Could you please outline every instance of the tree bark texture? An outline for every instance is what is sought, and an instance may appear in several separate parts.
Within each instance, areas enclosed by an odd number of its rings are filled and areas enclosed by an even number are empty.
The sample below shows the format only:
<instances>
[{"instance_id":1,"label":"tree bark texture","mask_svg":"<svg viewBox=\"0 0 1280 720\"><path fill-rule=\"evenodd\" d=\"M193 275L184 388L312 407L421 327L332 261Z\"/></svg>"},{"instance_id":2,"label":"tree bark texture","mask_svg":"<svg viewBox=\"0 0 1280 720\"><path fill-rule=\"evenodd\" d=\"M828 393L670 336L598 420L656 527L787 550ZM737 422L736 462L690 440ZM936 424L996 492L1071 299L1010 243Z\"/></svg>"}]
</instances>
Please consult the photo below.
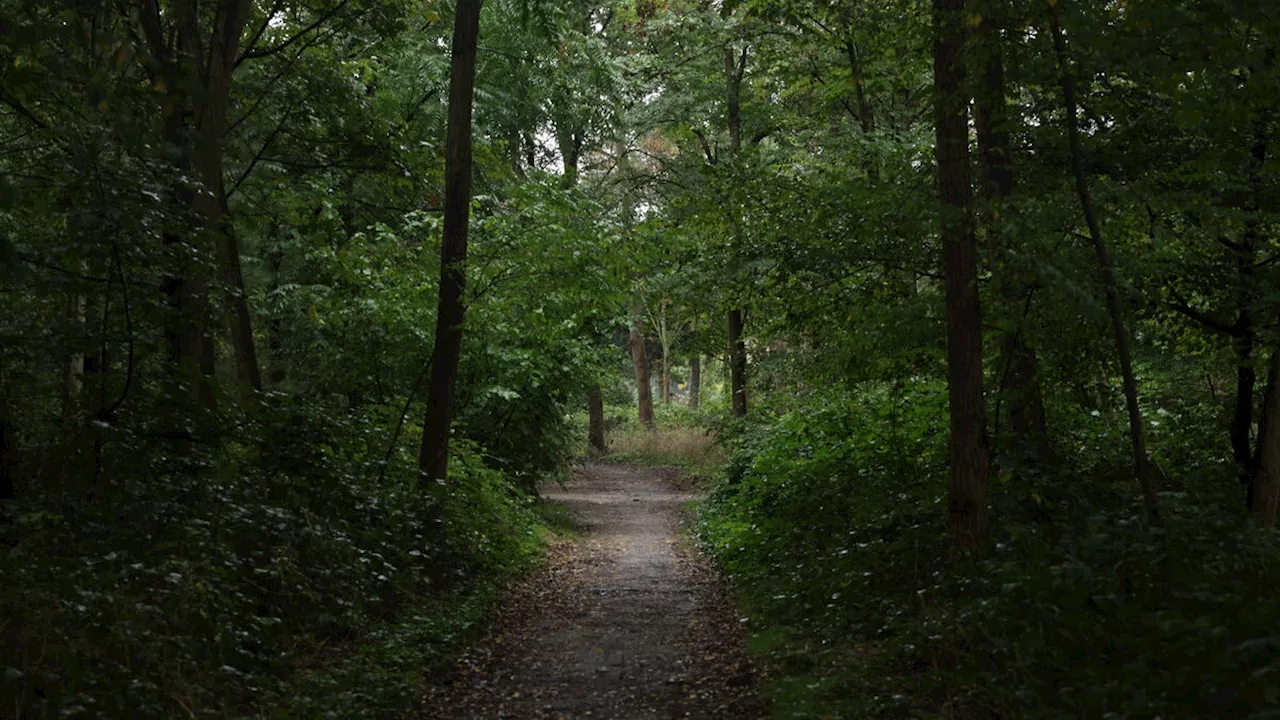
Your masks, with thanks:
<instances>
[{"instance_id":1,"label":"tree bark texture","mask_svg":"<svg viewBox=\"0 0 1280 720\"><path fill-rule=\"evenodd\" d=\"M606 444L603 401L601 385L594 383L587 388L588 412L589 421L588 432L589 445L593 453L604 454L607 450Z\"/></svg>"},{"instance_id":2,"label":"tree bark texture","mask_svg":"<svg viewBox=\"0 0 1280 720\"><path fill-rule=\"evenodd\" d=\"M748 407L747 384L747 358L743 339L744 327L744 314L740 306L729 310L727 317L730 369L731 413L735 416L741 417L747 414ZM745 48L738 55L731 46L724 50L724 57L727 91L727 119L730 138L730 152L734 159L741 151L741 84L748 54ZM735 219L734 226L735 235L740 235L741 231Z\"/></svg>"},{"instance_id":3,"label":"tree bark texture","mask_svg":"<svg viewBox=\"0 0 1280 720\"><path fill-rule=\"evenodd\" d=\"M633 322L629 338L629 345L633 361L635 378L637 387L637 402L638 418L642 425L649 429L654 429L654 413L648 363L646 353L642 319L640 313L640 307L633 307Z\"/></svg>"},{"instance_id":4,"label":"tree bark texture","mask_svg":"<svg viewBox=\"0 0 1280 720\"><path fill-rule=\"evenodd\" d=\"M463 336L465 278L472 184L472 118L481 0L458 0L453 34L447 130L445 181L445 210L436 327L426 413L419 457L420 475L442 481L447 478L449 442L453 411L454 390Z\"/></svg>"},{"instance_id":5,"label":"tree bark texture","mask_svg":"<svg viewBox=\"0 0 1280 720\"><path fill-rule=\"evenodd\" d=\"M71 433L80 426L84 418L83 392L86 367L86 354L83 347L88 332L87 321L88 298L81 292L73 291L68 297L66 317L70 330L75 337L72 344L73 350L67 355L63 388L63 419L64 429ZM87 262L81 261L80 266L81 273L87 273L88 267Z\"/></svg>"},{"instance_id":6,"label":"tree bark texture","mask_svg":"<svg viewBox=\"0 0 1280 720\"><path fill-rule=\"evenodd\" d=\"M207 341L205 329L208 313L206 283L199 269L186 259L199 253L181 234L166 229L163 236L164 247L174 251L176 266L162 281L161 289L165 297L166 317L165 333L170 367L168 391L174 410L212 409L216 404L210 380L212 376L207 370L213 367L213 350ZM181 108L173 107L165 120L165 137L173 155L172 162L181 173L190 172L191 166L188 128ZM174 193L183 204L190 206L194 203L194 191L180 186ZM169 81L177 84L181 79L170 74Z\"/></svg>"},{"instance_id":7,"label":"tree bark texture","mask_svg":"<svg viewBox=\"0 0 1280 720\"><path fill-rule=\"evenodd\" d=\"M950 447L949 520L955 543L966 549L979 544L989 533L987 504L989 464L983 384L981 311L977 280L977 249L972 213L972 194L969 161L968 118L964 60L965 34L962 12L965 0L933 0L936 134L936 154L939 196L942 204L941 231L947 324L947 359L950 417Z\"/></svg>"},{"instance_id":8,"label":"tree bark texture","mask_svg":"<svg viewBox=\"0 0 1280 720\"><path fill-rule=\"evenodd\" d=\"M1246 501L1250 510L1255 508L1255 486L1259 475L1255 472L1253 455L1250 451L1254 411L1254 390L1257 382L1256 359L1257 330L1255 318L1259 296L1256 273L1259 251L1264 245L1261 210L1265 202L1265 188L1262 174L1267 163L1269 151L1268 118L1272 113L1263 111L1255 118L1249 178L1250 191L1245 209L1247 213L1242 242L1234 251L1240 288L1237 293L1237 314L1234 330L1237 359L1237 384L1234 413L1230 431L1234 455L1241 479L1248 489ZM1261 66L1249 74L1252 80L1255 73L1263 75L1275 65L1276 53L1272 46L1264 50ZM1274 375L1269 378L1264 404L1264 413L1275 381ZM1260 430L1258 453L1260 460L1262 439Z\"/></svg>"},{"instance_id":9,"label":"tree bark texture","mask_svg":"<svg viewBox=\"0 0 1280 720\"><path fill-rule=\"evenodd\" d=\"M169 6L171 29L167 34L161 26L161 9L155 0L140 0L138 17L141 31L151 51L151 61L170 93L185 93L182 101L194 127L188 129L183 109L172 109L166 121L166 138L176 150L174 161L180 171L193 170L203 186L195 191L180 189L178 193L201 219L206 234L211 237L223 283L230 289L231 338L239 380L247 393L262 388L240 265L238 243L228 226L222 160L233 69L238 56L241 39L252 8L252 0L229 0L218 4L213 16L212 33L205 36L199 0L184 0ZM209 381L214 369L214 350L207 331L207 284L198 271L189 268L166 282L166 293L175 318L169 331L171 351L177 365L178 385L187 384L198 403L210 408L215 403ZM167 245L182 243L177 237L166 237Z\"/></svg>"},{"instance_id":10,"label":"tree bark texture","mask_svg":"<svg viewBox=\"0 0 1280 720\"><path fill-rule=\"evenodd\" d=\"M662 386L660 395L664 405L670 405L671 401L670 350L670 340L667 323L666 312L667 304L665 300L660 300L659 318L659 335L662 354L661 379Z\"/></svg>"},{"instance_id":11,"label":"tree bark texture","mask_svg":"<svg viewBox=\"0 0 1280 720\"><path fill-rule=\"evenodd\" d=\"M688 394L688 402L690 409L699 409L700 401L701 369L701 354L695 352L690 362L690 378Z\"/></svg>"},{"instance_id":12,"label":"tree bark texture","mask_svg":"<svg viewBox=\"0 0 1280 720\"><path fill-rule=\"evenodd\" d=\"M734 416L742 417L747 414L748 406L747 383L747 360L744 340L743 339L744 323L742 310L737 309L729 311L727 318L730 366L731 411Z\"/></svg>"},{"instance_id":13,"label":"tree bark texture","mask_svg":"<svg viewBox=\"0 0 1280 720\"><path fill-rule=\"evenodd\" d=\"M193 165L203 184L203 190L196 193L194 207L203 219L207 230L214 240L222 282L230 291L231 341L240 388L249 397L262 386L240 261L238 240L228 223L223 167L223 139L226 131L233 69L252 4L251 0L233 0L222 3L210 42L207 66L201 74L199 61L190 64L196 81L203 80L203 94L195 102L196 133L192 154Z\"/></svg>"},{"instance_id":14,"label":"tree bark texture","mask_svg":"<svg viewBox=\"0 0 1280 720\"><path fill-rule=\"evenodd\" d=\"M1145 444L1145 435L1132 361L1129 337L1125 323L1116 274L1108 246L1105 242L1093 203L1084 166L1077 111L1076 79L1068 61L1065 41L1056 4L1051 4L1053 42L1058 63L1066 108L1066 121L1072 173L1074 177L1077 193L1102 274L1118 359L1121 367L1123 387L1129 419L1133 458L1148 522L1153 525L1159 524L1160 518L1149 459Z\"/></svg>"},{"instance_id":15,"label":"tree bark texture","mask_svg":"<svg viewBox=\"0 0 1280 720\"><path fill-rule=\"evenodd\" d=\"M1264 400L1255 472L1249 487L1248 505L1258 523L1266 527L1274 526L1280 513L1280 350L1272 354L1269 379Z\"/></svg>"}]
</instances>

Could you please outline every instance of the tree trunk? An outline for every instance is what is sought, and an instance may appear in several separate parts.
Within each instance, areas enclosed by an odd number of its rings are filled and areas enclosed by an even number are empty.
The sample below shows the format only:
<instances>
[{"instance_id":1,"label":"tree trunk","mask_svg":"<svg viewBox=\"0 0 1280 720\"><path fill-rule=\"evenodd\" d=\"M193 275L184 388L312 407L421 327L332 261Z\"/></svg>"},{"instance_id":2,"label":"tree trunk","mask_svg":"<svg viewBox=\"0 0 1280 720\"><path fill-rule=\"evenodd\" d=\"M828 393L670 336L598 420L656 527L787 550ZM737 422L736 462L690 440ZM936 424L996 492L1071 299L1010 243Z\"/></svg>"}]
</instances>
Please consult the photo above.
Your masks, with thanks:
<instances>
[{"instance_id":1,"label":"tree trunk","mask_svg":"<svg viewBox=\"0 0 1280 720\"><path fill-rule=\"evenodd\" d=\"M80 426L84 418L83 388L86 369L86 355L84 348L87 334L87 298L82 292L74 291L69 295L66 311L66 317L72 336L72 351L67 355L63 388L63 422L65 431L72 432ZM80 267L81 273L88 273L88 263L81 260Z\"/></svg>"},{"instance_id":2,"label":"tree trunk","mask_svg":"<svg viewBox=\"0 0 1280 720\"><path fill-rule=\"evenodd\" d=\"M193 167L203 183L203 191L194 193L193 207L203 219L206 230L213 237L222 281L230 290L231 339L238 379L247 398L262 387L240 261L238 241L228 222L223 171L223 141L226 130L233 69L238 55L241 38L252 4L250 0L235 0L222 4L226 14L219 17L209 44L210 52L205 73L200 72L200 59L193 59L190 69L196 82L203 79L203 92L195 101L196 131L192 155Z\"/></svg>"},{"instance_id":3,"label":"tree trunk","mask_svg":"<svg viewBox=\"0 0 1280 720\"><path fill-rule=\"evenodd\" d=\"M1236 351L1237 374L1233 413L1230 429L1231 443L1238 476L1242 484L1247 485L1253 480L1255 465L1251 433L1254 420L1254 398L1257 376L1254 360L1255 334L1251 330L1233 340Z\"/></svg>"},{"instance_id":4,"label":"tree trunk","mask_svg":"<svg viewBox=\"0 0 1280 720\"><path fill-rule=\"evenodd\" d=\"M1247 214L1242 242L1235 255L1240 288L1237 293L1237 316L1234 329L1237 358L1237 384L1234 413L1230 431L1234 455L1242 483L1248 488L1246 503L1250 509L1254 509L1256 477L1250 438L1253 422L1253 398L1257 377L1255 366L1257 333L1255 325L1255 304L1259 301L1256 274L1258 250L1263 246L1261 208L1264 201L1264 187L1262 174L1268 159L1268 113L1263 112L1255 121L1251 153L1252 163L1249 175L1250 193L1246 206ZM1261 67L1249 73L1251 78L1256 74L1263 75L1275 64L1275 48L1264 49ZM1275 381L1273 375L1268 382L1264 411ZM1258 453L1261 458L1262 435L1260 431Z\"/></svg>"},{"instance_id":5,"label":"tree trunk","mask_svg":"<svg viewBox=\"0 0 1280 720\"><path fill-rule=\"evenodd\" d=\"M443 482L447 478L449 438L453 411L454 389L463 336L465 278L472 179L472 118L480 13L483 0L458 0L453 34L447 136L445 180L445 211L436 327L426 413L419 458L420 475Z\"/></svg>"},{"instance_id":6,"label":"tree trunk","mask_svg":"<svg viewBox=\"0 0 1280 720\"><path fill-rule=\"evenodd\" d=\"M950 417L950 455L949 520L955 543L967 549L979 544L988 534L987 498L989 465L983 384L981 311L977 280L977 250L972 214L972 193L969 166L968 121L964 58L965 34L962 12L966 0L933 0L934 22L934 64L938 189L942 207L941 231L947 324L947 358Z\"/></svg>"},{"instance_id":7,"label":"tree trunk","mask_svg":"<svg viewBox=\"0 0 1280 720\"><path fill-rule=\"evenodd\" d=\"M1264 401L1258 446L1258 453L1255 472L1249 487L1249 507L1258 523L1266 527L1275 526L1280 508L1280 349L1272 354L1269 378Z\"/></svg>"},{"instance_id":8,"label":"tree trunk","mask_svg":"<svg viewBox=\"0 0 1280 720\"><path fill-rule=\"evenodd\" d=\"M597 454L604 454L607 449L606 445L602 391L600 383L593 383L588 388L587 393L589 417L588 437L590 449Z\"/></svg>"},{"instance_id":9,"label":"tree trunk","mask_svg":"<svg viewBox=\"0 0 1280 720\"><path fill-rule=\"evenodd\" d=\"M743 339L744 317L742 309L738 307L729 310L727 317L730 369L731 409L733 415L739 417L745 416L748 409L747 384L747 358ZM730 138L731 157L736 158L741 149L741 85L747 58L747 49L743 48L740 57L728 46L724 52L724 60L727 90L727 119ZM741 231L734 218L734 235L739 235Z\"/></svg>"},{"instance_id":10,"label":"tree trunk","mask_svg":"<svg viewBox=\"0 0 1280 720\"><path fill-rule=\"evenodd\" d=\"M161 12L154 0L140 0L137 16L141 32L151 52L151 65L158 69L173 94L186 90L185 102L170 109L165 121L165 138L176 152L173 162L181 172L194 171L204 185L202 190L177 189L178 196L201 217L206 232L213 236L223 282L237 291L232 300L232 342L236 352L237 368L243 382L252 387L260 387L240 274L238 252L234 237L225 236L222 167L222 141L225 134L232 72L253 0L231 0L220 4L213 17L213 33L205 38L199 1L187 0L169 5L170 28L161 27ZM189 265L163 282L171 317L167 331L171 358L174 364L174 400L187 393L197 404L211 409L216 404L210 383L215 367L214 348L207 332L207 280ZM185 242L174 234L166 234L165 244L172 246ZM193 119L194 132L187 129L186 109Z\"/></svg>"},{"instance_id":11,"label":"tree trunk","mask_svg":"<svg viewBox=\"0 0 1280 720\"><path fill-rule=\"evenodd\" d=\"M637 399L638 419L647 429L654 429L654 415L648 364L646 354L642 320L638 303L634 303L633 308L633 322L629 339L629 344L633 360L635 377L637 386Z\"/></svg>"},{"instance_id":12,"label":"tree trunk","mask_svg":"<svg viewBox=\"0 0 1280 720\"><path fill-rule=\"evenodd\" d=\"M670 356L670 341L667 323L666 312L667 302L661 299L659 307L659 332L662 354L661 381L662 385L660 395L664 405L670 405L671 401Z\"/></svg>"},{"instance_id":13,"label":"tree trunk","mask_svg":"<svg viewBox=\"0 0 1280 720\"><path fill-rule=\"evenodd\" d=\"M1025 319L1024 306L1031 290L1015 279L1010 268L999 263L1003 248L1000 218L1005 202L1013 193L1014 183L1008 126L1011 120L1007 111L1003 61L996 7L985 7L979 29L981 41L978 45L982 62L981 86L976 96L974 119L979 148L980 188L983 210L983 225L993 264L993 283L1002 311L1009 314L1009 327L1004 332L999 363L1001 395L1006 399L1008 433L1000 447L1002 451L1030 457L1037 462L1052 462L1053 450L1048 434L1043 395L1039 381L1038 357L1034 349L1029 346L1021 326Z\"/></svg>"},{"instance_id":14,"label":"tree trunk","mask_svg":"<svg viewBox=\"0 0 1280 720\"><path fill-rule=\"evenodd\" d=\"M163 236L163 244L174 253L177 266L160 282L166 309L165 334L170 371L167 391L172 408L180 413L198 408L214 409L215 401L210 382L211 374L206 372L212 348L208 348L204 328L206 312L204 280L190 262L180 259L196 253L180 234L166 229ZM180 108L173 108L166 120L165 138L174 153L173 162L181 173L190 171L190 154L187 128ZM179 187L175 193L179 201L189 206L194 202L191 189ZM178 424L187 425L186 419L181 419Z\"/></svg>"},{"instance_id":15,"label":"tree trunk","mask_svg":"<svg viewBox=\"0 0 1280 720\"><path fill-rule=\"evenodd\" d=\"M1152 525L1159 525L1160 519L1149 460L1145 444L1145 436L1129 344L1114 266L1094 209L1083 162L1083 154L1078 123L1075 78L1068 61L1064 36L1061 29L1057 5L1051 2L1053 44L1061 76L1061 81L1066 107L1066 122L1072 170L1078 196L1102 274L1111 319L1115 345L1122 373L1123 387L1128 413L1135 469L1140 484L1148 522Z\"/></svg>"},{"instance_id":16,"label":"tree trunk","mask_svg":"<svg viewBox=\"0 0 1280 720\"><path fill-rule=\"evenodd\" d=\"M692 357L690 363L690 369L689 396L688 403L690 408L695 410L699 408L700 400L701 368L701 353L695 352Z\"/></svg>"},{"instance_id":17,"label":"tree trunk","mask_svg":"<svg viewBox=\"0 0 1280 720\"><path fill-rule=\"evenodd\" d=\"M735 309L728 312L727 318L730 366L731 408L734 416L741 417L746 415L748 408L747 385L747 362L745 344L742 338L744 329L743 314L741 310Z\"/></svg>"}]
</instances>

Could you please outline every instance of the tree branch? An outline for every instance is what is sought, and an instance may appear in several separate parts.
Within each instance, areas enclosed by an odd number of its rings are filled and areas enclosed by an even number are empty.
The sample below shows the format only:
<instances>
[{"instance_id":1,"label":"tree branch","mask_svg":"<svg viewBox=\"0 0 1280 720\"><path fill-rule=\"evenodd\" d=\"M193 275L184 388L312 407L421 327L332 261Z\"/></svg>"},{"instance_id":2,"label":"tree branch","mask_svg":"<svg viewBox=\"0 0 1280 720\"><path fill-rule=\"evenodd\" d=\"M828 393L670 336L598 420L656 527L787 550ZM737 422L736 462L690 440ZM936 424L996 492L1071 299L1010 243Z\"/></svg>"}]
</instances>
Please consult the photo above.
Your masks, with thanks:
<instances>
[{"instance_id":1,"label":"tree branch","mask_svg":"<svg viewBox=\"0 0 1280 720\"><path fill-rule=\"evenodd\" d=\"M261 50L253 50L249 46L233 64L237 67L246 60L267 57L283 51L333 18L349 4L349 0L341 0L339 3L297 33L275 46Z\"/></svg>"},{"instance_id":2,"label":"tree branch","mask_svg":"<svg viewBox=\"0 0 1280 720\"><path fill-rule=\"evenodd\" d=\"M1176 291L1171 289L1170 293L1174 296L1174 301L1168 304L1171 309L1183 315L1216 332L1233 337L1241 337L1244 333L1243 329L1221 321L1191 307L1187 300Z\"/></svg>"}]
</instances>

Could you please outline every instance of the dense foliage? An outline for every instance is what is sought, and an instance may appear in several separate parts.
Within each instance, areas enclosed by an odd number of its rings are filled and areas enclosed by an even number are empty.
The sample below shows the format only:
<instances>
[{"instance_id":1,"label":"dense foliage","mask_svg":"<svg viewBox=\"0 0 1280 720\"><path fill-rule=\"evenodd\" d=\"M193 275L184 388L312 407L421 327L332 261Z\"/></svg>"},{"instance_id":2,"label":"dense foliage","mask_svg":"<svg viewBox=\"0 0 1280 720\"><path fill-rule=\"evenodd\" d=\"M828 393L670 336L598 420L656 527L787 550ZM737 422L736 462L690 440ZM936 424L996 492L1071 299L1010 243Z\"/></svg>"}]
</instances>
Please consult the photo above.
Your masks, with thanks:
<instances>
[{"instance_id":1,"label":"dense foliage","mask_svg":"<svg viewBox=\"0 0 1280 720\"><path fill-rule=\"evenodd\" d=\"M703 514L700 538L741 588L759 648L771 657L780 714L863 717L1266 717L1280 711L1276 517L1280 512L1280 280L1277 271L1280 6L1243 0L932 0L573 2L394 0L0 0L0 666L0 706L18 716L393 716L409 710L422 679L483 614L498 584L538 556L537 487L580 451L687 463L700 474L728 455Z\"/></svg>"},{"instance_id":2,"label":"dense foliage","mask_svg":"<svg viewBox=\"0 0 1280 720\"><path fill-rule=\"evenodd\" d=\"M613 72L564 8L511 4L486 15L484 33L494 51L481 66L469 306L448 482L414 472L424 414L439 261L451 9L437 3L262 2L55 3L1 2L0 277L0 473L0 587L0 715L105 717L388 717L414 708L424 675L456 649L496 597L495 586L537 559L540 537L533 490L539 480L561 472L576 440L565 416L603 359L616 318L616 222L597 193L571 191L518 148L555 109L597 132L610 112L564 92L567 85L609 89ZM552 78L531 72L554 58L573 59Z\"/></svg>"},{"instance_id":3,"label":"dense foliage","mask_svg":"<svg viewBox=\"0 0 1280 720\"><path fill-rule=\"evenodd\" d=\"M1269 590L1280 555L1274 535L1243 522L1230 471L1224 465L1188 469L1160 496L1167 523L1158 533L1143 528L1141 503L1128 485L1119 482L1106 446L1116 442L1100 432L1083 437L1072 469L1002 476L995 484L993 514L999 520L987 551L979 558L955 557L938 516L945 503L945 429L936 422L946 395L935 385L906 388L900 412L851 394L813 398L770 424L752 427L737 438L729 475L703 510L702 540L745 591L758 648L780 668L775 693L782 717L907 717L938 714L956 717L1260 717L1280 700L1274 692L1280 605ZM1173 412L1161 414L1174 437L1205 454L1213 450L1186 435L1199 421Z\"/></svg>"}]
</instances>

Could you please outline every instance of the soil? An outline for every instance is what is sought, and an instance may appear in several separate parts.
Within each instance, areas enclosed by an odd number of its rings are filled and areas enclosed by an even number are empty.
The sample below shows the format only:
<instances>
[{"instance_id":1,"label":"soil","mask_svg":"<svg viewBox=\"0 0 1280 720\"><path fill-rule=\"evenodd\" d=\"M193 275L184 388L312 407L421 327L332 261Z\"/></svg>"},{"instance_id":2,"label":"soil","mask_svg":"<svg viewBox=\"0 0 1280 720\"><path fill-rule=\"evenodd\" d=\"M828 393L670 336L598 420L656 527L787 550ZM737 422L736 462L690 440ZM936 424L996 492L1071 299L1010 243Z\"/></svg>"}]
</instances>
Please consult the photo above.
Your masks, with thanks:
<instances>
[{"instance_id":1,"label":"soil","mask_svg":"<svg viewBox=\"0 0 1280 720\"><path fill-rule=\"evenodd\" d=\"M757 676L743 648L744 632L718 575L681 535L685 502L700 497L686 479L667 471L592 463L574 472L572 480L543 492L544 499L564 507L580 537L553 541L546 567L513 589L503 611L492 624L485 638L460 660L450 675L428 691L426 717L443 719L548 718L666 719L691 718L750 720L767 716L757 691Z\"/></svg>"}]
</instances>

